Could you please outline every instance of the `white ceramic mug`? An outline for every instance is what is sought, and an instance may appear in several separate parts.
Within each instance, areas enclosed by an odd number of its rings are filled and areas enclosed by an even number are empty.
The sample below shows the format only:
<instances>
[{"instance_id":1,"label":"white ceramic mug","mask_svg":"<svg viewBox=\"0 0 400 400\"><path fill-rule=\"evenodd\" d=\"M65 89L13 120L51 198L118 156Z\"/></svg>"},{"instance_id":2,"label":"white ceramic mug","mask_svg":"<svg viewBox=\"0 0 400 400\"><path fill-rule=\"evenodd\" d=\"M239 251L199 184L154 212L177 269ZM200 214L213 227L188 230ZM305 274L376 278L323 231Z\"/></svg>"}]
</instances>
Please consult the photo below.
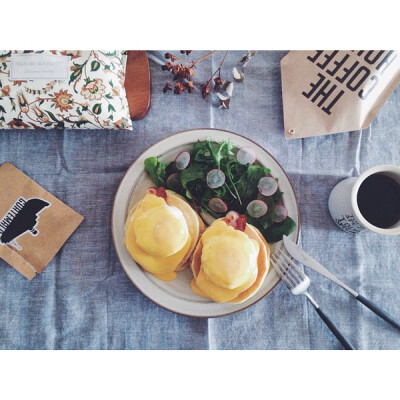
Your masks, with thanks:
<instances>
[{"instance_id":1,"label":"white ceramic mug","mask_svg":"<svg viewBox=\"0 0 400 400\"><path fill-rule=\"evenodd\" d=\"M337 225L346 232L355 234L360 232L365 229L382 234L389 235L396 235L400 234L400 220L394 226L387 228L380 228L371 224L362 216L357 203L357 194L361 184L365 179L371 175L378 173L388 176L395 180L400 184L400 167L393 165L379 165L368 169L358 177L353 177L345 179L337 184L333 189L330 195L328 205L331 216Z\"/></svg>"}]
</instances>

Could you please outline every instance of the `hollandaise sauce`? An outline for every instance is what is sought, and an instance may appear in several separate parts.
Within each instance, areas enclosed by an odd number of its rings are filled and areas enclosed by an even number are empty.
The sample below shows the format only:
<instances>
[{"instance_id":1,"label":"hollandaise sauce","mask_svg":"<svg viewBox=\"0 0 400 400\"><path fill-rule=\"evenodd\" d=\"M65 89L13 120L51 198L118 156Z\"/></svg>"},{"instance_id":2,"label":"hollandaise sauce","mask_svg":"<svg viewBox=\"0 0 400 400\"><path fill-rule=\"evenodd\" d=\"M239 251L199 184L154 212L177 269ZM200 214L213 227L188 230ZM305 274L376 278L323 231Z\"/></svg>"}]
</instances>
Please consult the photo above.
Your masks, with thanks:
<instances>
[{"instance_id":1,"label":"hollandaise sauce","mask_svg":"<svg viewBox=\"0 0 400 400\"><path fill-rule=\"evenodd\" d=\"M194 292L203 297L209 298L217 302L228 302L233 300L241 293L248 289L255 282L258 272L257 260L259 252L259 244L255 240L248 237L247 234L228 225L222 220L217 220L206 230L201 239L202 248L201 257L201 265L197 276L191 281L191 286Z\"/></svg>"},{"instance_id":2,"label":"hollandaise sauce","mask_svg":"<svg viewBox=\"0 0 400 400\"><path fill-rule=\"evenodd\" d=\"M169 281L176 278L176 269L189 250L191 242L191 238L185 218L181 210L176 207L168 205L165 199L154 194L148 193L131 215L130 219L127 223L124 242L126 247L132 258L146 270L161 280Z\"/></svg>"}]
</instances>

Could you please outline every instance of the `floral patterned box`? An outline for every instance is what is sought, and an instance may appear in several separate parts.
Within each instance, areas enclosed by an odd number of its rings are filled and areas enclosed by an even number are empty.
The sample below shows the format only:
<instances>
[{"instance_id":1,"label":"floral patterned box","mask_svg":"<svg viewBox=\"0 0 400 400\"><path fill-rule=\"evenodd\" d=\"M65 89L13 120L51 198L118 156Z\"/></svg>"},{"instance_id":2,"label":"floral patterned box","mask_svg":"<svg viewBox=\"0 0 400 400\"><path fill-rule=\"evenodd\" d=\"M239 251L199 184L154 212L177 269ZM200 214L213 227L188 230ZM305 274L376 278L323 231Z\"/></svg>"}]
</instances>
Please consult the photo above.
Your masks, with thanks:
<instances>
[{"instance_id":1,"label":"floral patterned box","mask_svg":"<svg viewBox=\"0 0 400 400\"><path fill-rule=\"evenodd\" d=\"M0 50L0 128L7 129L110 129L119 129L132 130L132 125L124 83L125 79L126 53L122 51L80 51L76 50L68 51L16 51ZM67 57L69 79L63 80L38 79L30 80L11 80L10 75L13 54L31 54L38 54L63 56Z\"/></svg>"}]
</instances>

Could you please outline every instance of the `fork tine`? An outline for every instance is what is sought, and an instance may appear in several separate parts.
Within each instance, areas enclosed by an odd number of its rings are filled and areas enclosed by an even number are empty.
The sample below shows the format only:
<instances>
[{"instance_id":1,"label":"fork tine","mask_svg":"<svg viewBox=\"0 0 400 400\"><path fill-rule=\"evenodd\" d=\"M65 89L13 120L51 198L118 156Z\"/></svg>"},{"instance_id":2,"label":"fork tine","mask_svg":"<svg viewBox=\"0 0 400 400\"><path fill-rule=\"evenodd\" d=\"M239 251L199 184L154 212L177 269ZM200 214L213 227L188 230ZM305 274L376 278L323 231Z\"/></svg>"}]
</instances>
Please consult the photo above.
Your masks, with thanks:
<instances>
[{"instance_id":1,"label":"fork tine","mask_svg":"<svg viewBox=\"0 0 400 400\"><path fill-rule=\"evenodd\" d=\"M295 276L290 272L291 268L286 266L287 265L284 266L280 263L283 262L274 255L270 255L273 262L274 266L278 273L287 285L292 288L299 284L301 281Z\"/></svg>"},{"instance_id":2,"label":"fork tine","mask_svg":"<svg viewBox=\"0 0 400 400\"><path fill-rule=\"evenodd\" d=\"M306 276L303 272L294 261L290 258L281 250L279 250L280 255L286 260L279 259L278 256L274 255L275 260L276 260L275 264L277 264L282 272L288 277L290 278L294 286L298 285L308 278Z\"/></svg>"},{"instance_id":3,"label":"fork tine","mask_svg":"<svg viewBox=\"0 0 400 400\"><path fill-rule=\"evenodd\" d=\"M292 287L294 286L294 284L289 278L286 274L285 271L280 264L277 259L272 253L271 256L271 261L273 265L279 276L280 276L287 286Z\"/></svg>"},{"instance_id":4,"label":"fork tine","mask_svg":"<svg viewBox=\"0 0 400 400\"><path fill-rule=\"evenodd\" d=\"M280 252L285 259L291 264L302 277L304 276L304 273L298 266L287 254L280 250Z\"/></svg>"},{"instance_id":5,"label":"fork tine","mask_svg":"<svg viewBox=\"0 0 400 400\"><path fill-rule=\"evenodd\" d=\"M279 257L275 255L273 255L274 259L275 259L275 263L283 274L288 275L296 281L298 280L298 276L292 273L291 269L292 269L286 262Z\"/></svg>"},{"instance_id":6,"label":"fork tine","mask_svg":"<svg viewBox=\"0 0 400 400\"><path fill-rule=\"evenodd\" d=\"M283 252L280 249L280 254L285 258L286 262L287 262L294 268L292 269L291 267L291 272L296 275L300 281L304 280L306 277L304 273L294 261L288 256Z\"/></svg>"}]
</instances>

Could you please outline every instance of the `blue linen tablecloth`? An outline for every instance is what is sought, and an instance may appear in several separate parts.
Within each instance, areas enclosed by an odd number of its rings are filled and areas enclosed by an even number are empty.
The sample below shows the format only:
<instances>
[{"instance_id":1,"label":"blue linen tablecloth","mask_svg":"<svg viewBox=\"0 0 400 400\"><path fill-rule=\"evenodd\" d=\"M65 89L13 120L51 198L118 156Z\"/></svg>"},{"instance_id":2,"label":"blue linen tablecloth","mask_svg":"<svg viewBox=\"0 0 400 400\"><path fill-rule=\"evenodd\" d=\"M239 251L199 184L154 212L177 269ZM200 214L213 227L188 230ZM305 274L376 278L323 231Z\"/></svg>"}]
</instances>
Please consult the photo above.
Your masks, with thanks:
<instances>
[{"instance_id":1,"label":"blue linen tablecloth","mask_svg":"<svg viewBox=\"0 0 400 400\"><path fill-rule=\"evenodd\" d=\"M350 285L400 319L400 239L367 232L354 236L339 230L329 216L327 205L330 190L343 178L353 176L376 164L400 164L400 88L396 89L381 110L369 129L347 133L287 142L284 137L281 93L280 60L287 53L283 51L268 52L259 51L249 64L244 83L236 84L230 110L222 110L213 106L211 99L204 101L198 90L193 94L162 94L162 88L170 76L159 67L164 61L162 52L149 52L152 81L151 108L146 118L134 123L134 131L0 131L0 163L9 161L84 216L85 220L41 275L30 282L0 259L0 349L337 349L342 348L303 296L294 297L282 283L268 296L250 308L230 316L216 319L201 319L176 315L157 306L140 293L126 276L118 261L112 244L110 222L113 199L119 183L128 167L143 150L158 140L174 132L192 128L213 127L237 132L258 142L274 155L288 173L293 183L299 199L302 223L301 246ZM308 270L312 283L310 290L326 312L355 346L361 349L400 349L400 333L368 310L331 282ZM220 51L198 65L195 80L202 83L216 69L223 55ZM244 52L231 51L222 69L223 78L231 75L231 69Z\"/></svg>"}]
</instances>

